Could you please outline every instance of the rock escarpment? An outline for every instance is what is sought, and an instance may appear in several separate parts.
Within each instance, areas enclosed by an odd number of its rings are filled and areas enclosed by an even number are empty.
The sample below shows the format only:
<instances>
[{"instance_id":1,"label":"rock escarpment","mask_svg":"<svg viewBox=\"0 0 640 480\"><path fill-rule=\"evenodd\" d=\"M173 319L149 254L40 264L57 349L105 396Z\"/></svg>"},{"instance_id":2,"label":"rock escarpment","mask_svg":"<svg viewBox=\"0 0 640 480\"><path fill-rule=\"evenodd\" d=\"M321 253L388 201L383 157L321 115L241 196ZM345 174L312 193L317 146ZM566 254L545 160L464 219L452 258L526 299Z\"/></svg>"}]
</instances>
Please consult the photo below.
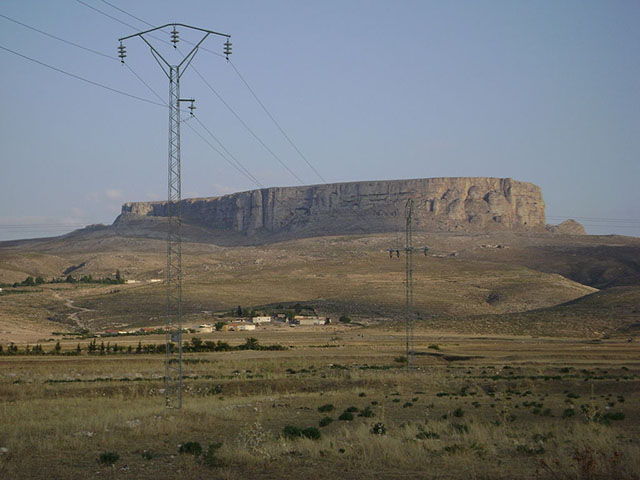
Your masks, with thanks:
<instances>
[{"instance_id":1,"label":"rock escarpment","mask_svg":"<svg viewBox=\"0 0 640 480\"><path fill-rule=\"evenodd\" d=\"M545 207L540 187L529 183L516 181L509 178L464 178L460 177L340 183L295 187L273 187L216 197L182 200L182 215L185 223L224 233L259 238L290 238L337 234L387 232L403 229L406 203L409 198L413 199L413 217L416 230L448 231L545 230ZM124 204L120 215L114 225L124 227L151 217L167 217L167 202L136 202Z\"/></svg>"}]
</instances>

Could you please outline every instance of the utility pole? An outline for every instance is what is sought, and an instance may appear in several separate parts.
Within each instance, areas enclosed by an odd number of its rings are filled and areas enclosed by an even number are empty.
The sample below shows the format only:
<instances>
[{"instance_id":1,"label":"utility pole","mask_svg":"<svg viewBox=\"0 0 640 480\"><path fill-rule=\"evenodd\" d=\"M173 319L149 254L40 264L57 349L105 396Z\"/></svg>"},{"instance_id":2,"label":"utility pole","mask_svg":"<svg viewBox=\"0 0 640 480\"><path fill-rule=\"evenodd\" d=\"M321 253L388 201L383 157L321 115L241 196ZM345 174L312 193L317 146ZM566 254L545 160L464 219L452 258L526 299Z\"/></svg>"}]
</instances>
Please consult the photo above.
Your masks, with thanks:
<instances>
[{"instance_id":1,"label":"utility pole","mask_svg":"<svg viewBox=\"0 0 640 480\"><path fill-rule=\"evenodd\" d=\"M413 248L412 229L413 201L410 197L407 201L405 209L406 224L405 233L405 288L406 297L405 306L406 330L406 347L407 369L409 371L412 367L414 351L413 326Z\"/></svg>"},{"instance_id":2,"label":"utility pole","mask_svg":"<svg viewBox=\"0 0 640 480\"><path fill-rule=\"evenodd\" d=\"M182 257L182 219L181 186L180 129L181 117L180 103L188 102L192 115L195 100L191 98L180 98L180 79L192 61L200 46L209 35L225 36L224 53L227 59L231 52L230 35L178 23L171 23L121 38L118 50L122 64L126 56L126 48L123 41L136 37L141 38L150 49L151 53L169 80L169 123L168 168L167 234L166 269L167 304L165 329L166 335L165 378L165 407L179 409L182 405L182 284L183 280ZM168 62L144 35L172 26L170 40L175 49L179 40L179 33L176 27L180 27L204 34L187 55L176 64Z\"/></svg>"},{"instance_id":3,"label":"utility pole","mask_svg":"<svg viewBox=\"0 0 640 480\"><path fill-rule=\"evenodd\" d=\"M429 246L423 246L416 249L413 245L413 201L410 197L405 204L405 244L404 248L391 248L386 250L389 254L389 259L400 258L400 252L405 252L405 311L406 333L406 342L405 346L406 350L407 370L412 369L413 359L415 353L413 323L415 315L413 305L413 252L417 250L422 251L426 257L429 250Z\"/></svg>"}]
</instances>

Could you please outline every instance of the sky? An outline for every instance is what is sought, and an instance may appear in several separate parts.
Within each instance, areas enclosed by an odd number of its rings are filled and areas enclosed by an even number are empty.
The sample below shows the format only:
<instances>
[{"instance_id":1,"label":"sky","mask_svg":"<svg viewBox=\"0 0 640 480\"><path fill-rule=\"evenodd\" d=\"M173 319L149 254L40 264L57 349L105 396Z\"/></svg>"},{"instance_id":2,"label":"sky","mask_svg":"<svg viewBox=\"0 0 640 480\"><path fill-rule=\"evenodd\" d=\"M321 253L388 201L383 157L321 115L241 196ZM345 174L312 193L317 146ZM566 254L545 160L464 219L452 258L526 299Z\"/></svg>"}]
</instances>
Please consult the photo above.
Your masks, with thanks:
<instances>
[{"instance_id":1,"label":"sky","mask_svg":"<svg viewBox=\"0 0 640 480\"><path fill-rule=\"evenodd\" d=\"M356 181L456 176L509 177L541 186L549 224L573 218L584 224L588 233L640 236L640 27L640 3L636 0L453 0L237 0L225 2L206 0L3 0L0 4L0 99L0 240L57 235L92 223L112 224L124 202L162 200L167 197L168 80L140 37L127 40L125 66L117 58L118 38L169 23L183 23L231 35L233 52L228 63L222 54L225 37L209 35L180 79L181 98L195 98L195 118L184 112L181 128L183 198L218 195L264 187ZM178 63L201 37L199 32L181 28L178 49L171 48L168 28L147 39L172 63Z\"/></svg>"}]
</instances>

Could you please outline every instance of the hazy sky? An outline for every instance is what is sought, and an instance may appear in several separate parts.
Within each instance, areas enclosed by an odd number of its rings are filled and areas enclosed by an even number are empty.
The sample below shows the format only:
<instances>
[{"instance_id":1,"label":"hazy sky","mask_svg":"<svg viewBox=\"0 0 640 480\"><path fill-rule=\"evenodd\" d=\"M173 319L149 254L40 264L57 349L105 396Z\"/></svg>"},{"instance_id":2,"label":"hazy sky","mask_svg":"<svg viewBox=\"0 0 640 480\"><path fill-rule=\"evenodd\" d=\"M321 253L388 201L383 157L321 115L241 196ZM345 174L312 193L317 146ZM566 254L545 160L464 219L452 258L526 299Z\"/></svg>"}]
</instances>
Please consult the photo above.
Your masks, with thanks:
<instances>
[{"instance_id":1,"label":"hazy sky","mask_svg":"<svg viewBox=\"0 0 640 480\"><path fill-rule=\"evenodd\" d=\"M127 41L127 68L116 61L118 38L150 27L113 7L118 7L151 24L186 23L233 35L232 63L319 175L308 166L265 113L230 64L220 57L201 49L181 81L181 96L196 98L197 117L264 187L301 184L279 162L283 162L306 184L332 182L448 176L495 176L533 182L543 189L549 224L576 217L592 233L617 233L640 236L640 1L576 1L280 0L186 1L142 0L3 0L0 5L1 100L0 127L0 240L58 234L88 223L112 223L123 202L166 199L168 110L64 75L4 50L9 49L75 75L151 101L160 102L136 74L166 101L169 83L140 38ZM257 188L257 183L238 172L194 132L222 150L194 118L182 125L183 197L216 195ZM181 54L166 45L170 33L159 31L153 42L174 60ZM106 57L69 45L13 22L6 17L114 58ZM223 39L210 36L202 46L221 54ZM239 117L273 153L275 157L245 128ZM89 7L132 25L135 30ZM197 39L182 29L183 40ZM183 54L190 45L180 42Z\"/></svg>"}]
</instances>

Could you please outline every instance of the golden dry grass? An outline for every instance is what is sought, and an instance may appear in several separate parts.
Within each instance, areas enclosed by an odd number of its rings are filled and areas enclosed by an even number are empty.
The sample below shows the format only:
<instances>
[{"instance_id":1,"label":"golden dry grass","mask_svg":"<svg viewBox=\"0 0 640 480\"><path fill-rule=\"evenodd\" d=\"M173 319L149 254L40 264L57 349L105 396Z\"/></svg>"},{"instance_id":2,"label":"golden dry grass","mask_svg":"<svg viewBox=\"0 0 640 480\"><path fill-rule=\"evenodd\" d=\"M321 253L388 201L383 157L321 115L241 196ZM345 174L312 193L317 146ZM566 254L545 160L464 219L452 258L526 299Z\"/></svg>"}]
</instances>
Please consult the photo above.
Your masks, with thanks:
<instances>
[{"instance_id":1,"label":"golden dry grass","mask_svg":"<svg viewBox=\"0 0 640 480\"><path fill-rule=\"evenodd\" d=\"M0 475L4 478L166 478L172 474L187 478L457 478L546 478L553 479L638 478L640 471L638 437L640 429L638 344L612 340L597 344L577 339L533 339L529 337L477 337L418 331L416 369L409 372L393 359L402 354L402 331L392 329L345 327L339 331L307 330L260 331L255 334L263 344L277 342L295 347L283 352L248 351L187 354L184 408L180 411L164 409L162 391L163 355L118 355L67 357L0 357L0 446L10 450L0 456ZM210 443L222 442L216 466L208 466L191 455L178 453L178 444L196 440L206 449ZM320 428L321 439L287 439L281 434L285 425ZM101 453L114 451L121 457L113 467L97 463ZM625 421L600 422L596 412L624 413ZM347 407L357 407L353 422L337 419ZM386 435L371 434L372 424L384 423ZM318 427L318 422L327 415L334 419L328 426ZM319 405L334 404L332 412L318 412ZM228 341L240 344L243 337L235 333ZM369 407L374 417L357 416ZM467 360L445 361L466 355ZM576 413L567 418L566 409Z\"/></svg>"}]
</instances>

